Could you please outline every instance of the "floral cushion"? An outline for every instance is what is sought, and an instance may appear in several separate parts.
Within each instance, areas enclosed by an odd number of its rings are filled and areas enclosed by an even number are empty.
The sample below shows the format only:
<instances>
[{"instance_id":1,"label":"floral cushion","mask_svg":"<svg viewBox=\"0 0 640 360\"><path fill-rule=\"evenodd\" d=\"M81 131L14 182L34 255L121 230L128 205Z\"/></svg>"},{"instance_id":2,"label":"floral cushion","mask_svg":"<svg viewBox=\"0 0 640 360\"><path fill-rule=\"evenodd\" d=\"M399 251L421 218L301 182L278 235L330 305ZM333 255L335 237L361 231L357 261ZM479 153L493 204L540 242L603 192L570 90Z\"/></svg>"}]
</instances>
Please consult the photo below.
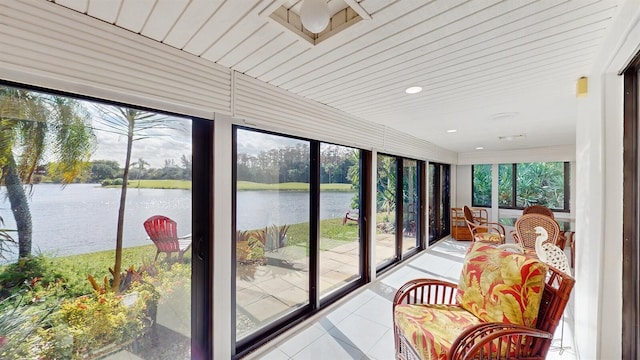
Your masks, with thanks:
<instances>
[{"instance_id":1,"label":"floral cushion","mask_svg":"<svg viewBox=\"0 0 640 360\"><path fill-rule=\"evenodd\" d=\"M501 235L497 233L478 233L474 235L474 240L479 242L492 243L500 244L504 241Z\"/></svg>"},{"instance_id":2,"label":"floral cushion","mask_svg":"<svg viewBox=\"0 0 640 360\"><path fill-rule=\"evenodd\" d=\"M480 320L467 311L456 305L412 305L403 304L395 306L395 323L422 359L445 359L452 344L461 332L469 327L480 323Z\"/></svg>"},{"instance_id":3,"label":"floral cushion","mask_svg":"<svg viewBox=\"0 0 640 360\"><path fill-rule=\"evenodd\" d=\"M490 245L479 243L473 243L466 256L458 286L457 299L458 304L485 322L502 322L535 327L544 286L545 277L548 270L546 265L533 257L500 250Z\"/></svg>"}]
</instances>

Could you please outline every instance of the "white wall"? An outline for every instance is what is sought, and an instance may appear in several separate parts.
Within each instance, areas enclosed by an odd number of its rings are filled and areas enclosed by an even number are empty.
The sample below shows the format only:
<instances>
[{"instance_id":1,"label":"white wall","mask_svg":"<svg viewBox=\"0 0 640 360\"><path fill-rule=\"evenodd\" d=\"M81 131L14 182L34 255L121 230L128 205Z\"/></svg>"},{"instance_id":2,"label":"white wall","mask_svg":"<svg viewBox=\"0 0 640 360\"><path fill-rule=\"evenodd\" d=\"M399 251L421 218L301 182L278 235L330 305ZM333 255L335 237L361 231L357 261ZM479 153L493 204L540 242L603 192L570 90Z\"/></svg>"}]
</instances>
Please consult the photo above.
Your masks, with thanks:
<instances>
[{"instance_id":1,"label":"white wall","mask_svg":"<svg viewBox=\"0 0 640 360\"><path fill-rule=\"evenodd\" d=\"M640 1L628 0L621 9L591 74L589 74L589 93L587 97L579 100L576 141L576 226L578 230L576 237L576 287L574 293L576 308L575 339L579 356L583 359L621 359L622 293L622 254L623 160L623 78L618 75L638 50L640 43Z\"/></svg>"},{"instance_id":2,"label":"white wall","mask_svg":"<svg viewBox=\"0 0 640 360\"><path fill-rule=\"evenodd\" d=\"M470 206L472 199L472 165L459 165L455 166L456 170L456 196L453 200L451 206L454 207L462 207L466 205Z\"/></svg>"}]
</instances>

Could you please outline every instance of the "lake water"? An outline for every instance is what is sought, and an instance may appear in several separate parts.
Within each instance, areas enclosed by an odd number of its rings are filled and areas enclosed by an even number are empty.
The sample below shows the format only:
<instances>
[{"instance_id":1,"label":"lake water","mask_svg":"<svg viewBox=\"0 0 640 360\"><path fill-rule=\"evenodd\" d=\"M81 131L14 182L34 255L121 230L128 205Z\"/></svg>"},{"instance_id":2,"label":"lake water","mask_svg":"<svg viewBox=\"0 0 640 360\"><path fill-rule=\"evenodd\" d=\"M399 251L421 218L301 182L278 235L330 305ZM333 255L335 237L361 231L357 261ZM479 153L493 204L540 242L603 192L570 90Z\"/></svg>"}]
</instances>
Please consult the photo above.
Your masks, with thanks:
<instances>
[{"instance_id":1,"label":"lake water","mask_svg":"<svg viewBox=\"0 0 640 360\"><path fill-rule=\"evenodd\" d=\"M72 184L63 188L59 185L51 184L35 184L29 205L31 210L33 226L33 253L42 252L53 255L65 255L115 249L116 233L120 188L103 188L95 184ZM178 236L191 233L191 190L140 189L128 188L123 246L128 247L150 244L142 224L150 216L160 214L174 219L178 225ZM307 222L309 210L309 193L302 191L240 191L237 199L238 205L237 228L242 230L259 228L275 224L280 225ZM348 209L354 194L349 192L322 192L321 197L321 219L342 217ZM4 189L0 187L0 215L5 221L5 228L15 229L15 224ZM12 254L4 254L11 260ZM16 239L18 234L11 233Z\"/></svg>"}]
</instances>

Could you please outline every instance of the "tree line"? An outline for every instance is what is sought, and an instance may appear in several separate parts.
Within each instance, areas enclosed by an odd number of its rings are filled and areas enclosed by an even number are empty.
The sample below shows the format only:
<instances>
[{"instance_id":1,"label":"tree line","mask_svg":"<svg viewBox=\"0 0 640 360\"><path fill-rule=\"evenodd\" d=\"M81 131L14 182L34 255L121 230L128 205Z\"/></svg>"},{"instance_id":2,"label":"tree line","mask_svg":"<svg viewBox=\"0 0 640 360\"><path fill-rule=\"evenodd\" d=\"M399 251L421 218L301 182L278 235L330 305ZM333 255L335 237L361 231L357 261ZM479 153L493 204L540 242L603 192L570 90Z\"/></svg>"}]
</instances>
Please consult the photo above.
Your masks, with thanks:
<instances>
[{"instance_id":1,"label":"tree line","mask_svg":"<svg viewBox=\"0 0 640 360\"><path fill-rule=\"evenodd\" d=\"M130 179L155 180L192 180L192 163L191 158L183 154L178 165L174 159L165 159L163 167L157 168L148 167L149 164L143 158L139 158L138 161L131 164L129 176ZM122 179L124 173L124 169L116 160L94 160L84 163L82 171L74 178L73 183L102 183L106 181L117 179ZM38 166L33 176L33 183L65 183L64 178L64 173L61 168L59 163L54 162Z\"/></svg>"},{"instance_id":2,"label":"tree line","mask_svg":"<svg viewBox=\"0 0 640 360\"><path fill-rule=\"evenodd\" d=\"M246 181L271 184L290 182L301 182L308 183L310 179L310 150L308 145L298 144L294 146L289 146L265 150L256 155L241 153L237 155L237 180ZM357 151L338 146L328 145L321 148L320 175L320 183L352 183L353 174L350 175L350 169L358 164L358 158Z\"/></svg>"}]
</instances>

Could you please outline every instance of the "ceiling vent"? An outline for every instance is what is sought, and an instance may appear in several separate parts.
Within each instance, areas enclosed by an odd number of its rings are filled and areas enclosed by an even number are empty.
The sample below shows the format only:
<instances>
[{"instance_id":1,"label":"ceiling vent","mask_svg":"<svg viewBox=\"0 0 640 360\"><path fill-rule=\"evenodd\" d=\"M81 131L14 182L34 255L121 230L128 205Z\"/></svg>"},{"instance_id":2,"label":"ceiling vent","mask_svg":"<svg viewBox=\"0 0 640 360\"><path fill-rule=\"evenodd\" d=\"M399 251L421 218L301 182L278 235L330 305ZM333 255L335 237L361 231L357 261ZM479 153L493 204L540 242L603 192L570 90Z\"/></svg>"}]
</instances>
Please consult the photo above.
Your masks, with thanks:
<instances>
[{"instance_id":1,"label":"ceiling vent","mask_svg":"<svg viewBox=\"0 0 640 360\"><path fill-rule=\"evenodd\" d=\"M302 25L300 13L304 1L314 1L312 0L278 0L272 2L269 6L262 11L261 14L267 14L270 19L280 24L290 31L304 39L313 45L316 45L334 35L350 27L364 19L370 20L371 16L367 12L360 4L358 0L332 0L328 2L330 18L327 27L318 33L311 32Z\"/></svg>"}]
</instances>

